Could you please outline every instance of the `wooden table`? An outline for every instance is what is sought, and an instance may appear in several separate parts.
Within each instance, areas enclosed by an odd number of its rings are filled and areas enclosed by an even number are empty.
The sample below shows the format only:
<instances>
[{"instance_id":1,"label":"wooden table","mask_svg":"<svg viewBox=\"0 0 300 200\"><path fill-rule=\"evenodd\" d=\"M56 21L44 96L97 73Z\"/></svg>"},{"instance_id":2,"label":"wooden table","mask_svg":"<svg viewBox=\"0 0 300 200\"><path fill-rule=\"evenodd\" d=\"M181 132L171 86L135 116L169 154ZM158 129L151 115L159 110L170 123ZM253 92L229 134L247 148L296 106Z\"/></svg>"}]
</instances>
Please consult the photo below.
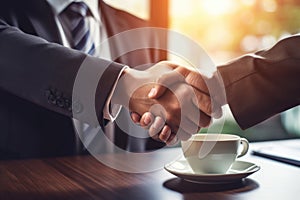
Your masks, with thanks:
<instances>
[{"instance_id":1,"label":"wooden table","mask_svg":"<svg viewBox=\"0 0 300 200\"><path fill-rule=\"evenodd\" d=\"M258 200L268 199L277 200L288 200L299 199L300 186L300 168L271 160L254 156L248 154L243 160L251 161L261 166L261 170L252 175L240 182L236 183L217 185L196 184L184 181L174 176L163 169L154 172L137 174L121 172L110 168L102 164L91 156L84 156L44 159L25 160L13 161L0 161L0 200L13 199L48 199L52 200L61 199L83 200L90 199L124 199L165 200L188 199L207 199L211 200L216 199L229 200L233 199ZM173 154L181 150L177 148L165 150ZM268 143L255 143L251 146L261 146Z\"/></svg>"}]
</instances>

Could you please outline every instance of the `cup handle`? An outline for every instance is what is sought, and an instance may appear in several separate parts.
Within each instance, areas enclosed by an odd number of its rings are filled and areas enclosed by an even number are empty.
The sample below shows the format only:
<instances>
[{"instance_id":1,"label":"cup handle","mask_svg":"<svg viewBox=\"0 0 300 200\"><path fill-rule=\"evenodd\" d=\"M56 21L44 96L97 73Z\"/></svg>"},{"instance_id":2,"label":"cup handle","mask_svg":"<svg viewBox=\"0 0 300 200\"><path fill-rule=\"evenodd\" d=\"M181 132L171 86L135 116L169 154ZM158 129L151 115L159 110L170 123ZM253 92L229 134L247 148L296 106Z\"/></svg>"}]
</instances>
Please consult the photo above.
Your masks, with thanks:
<instances>
[{"instance_id":1,"label":"cup handle","mask_svg":"<svg viewBox=\"0 0 300 200\"><path fill-rule=\"evenodd\" d=\"M249 143L247 139L243 138L242 139L241 137L240 142L243 146L243 150L241 152L237 157L238 158L244 156L248 151L249 147Z\"/></svg>"}]
</instances>

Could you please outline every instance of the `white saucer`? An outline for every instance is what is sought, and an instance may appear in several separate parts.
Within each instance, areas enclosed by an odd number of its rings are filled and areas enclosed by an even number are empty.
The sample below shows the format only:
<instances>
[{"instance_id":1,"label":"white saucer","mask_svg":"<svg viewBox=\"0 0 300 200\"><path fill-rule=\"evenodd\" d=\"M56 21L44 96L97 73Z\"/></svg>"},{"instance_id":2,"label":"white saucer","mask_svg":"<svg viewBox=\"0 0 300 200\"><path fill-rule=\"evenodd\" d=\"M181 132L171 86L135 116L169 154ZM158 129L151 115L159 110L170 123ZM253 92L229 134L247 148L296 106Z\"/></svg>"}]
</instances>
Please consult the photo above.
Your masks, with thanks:
<instances>
[{"instance_id":1,"label":"white saucer","mask_svg":"<svg viewBox=\"0 0 300 200\"><path fill-rule=\"evenodd\" d=\"M166 170L174 175L179 177L188 181L204 183L211 183L215 184L222 183L235 182L239 181L248 176L256 172L260 169L260 167L252 163L243 161L235 161L229 170L226 174L197 174L192 170L187 161L183 158L180 159L172 162L164 166L165 170Z\"/></svg>"}]
</instances>

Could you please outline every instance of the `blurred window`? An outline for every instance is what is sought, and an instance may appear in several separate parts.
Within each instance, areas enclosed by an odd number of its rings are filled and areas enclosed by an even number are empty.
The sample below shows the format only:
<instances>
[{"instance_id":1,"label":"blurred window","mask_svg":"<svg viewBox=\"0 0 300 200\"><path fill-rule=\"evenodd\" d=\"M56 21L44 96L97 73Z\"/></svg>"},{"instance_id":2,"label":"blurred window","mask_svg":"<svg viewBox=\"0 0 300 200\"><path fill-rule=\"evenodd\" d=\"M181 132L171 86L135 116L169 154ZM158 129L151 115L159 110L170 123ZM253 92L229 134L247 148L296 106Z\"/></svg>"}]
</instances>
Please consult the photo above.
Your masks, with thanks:
<instances>
[{"instance_id":1,"label":"blurred window","mask_svg":"<svg viewBox=\"0 0 300 200\"><path fill-rule=\"evenodd\" d=\"M223 63L231 59L247 53L254 52L260 49L268 48L275 44L278 40L296 33L300 32L300 0L184 0L170 0L169 23L169 28L184 34L190 37L206 50L208 54L216 64ZM244 131L238 127L227 106L228 115L222 132L235 133L242 135L252 141L276 139L291 138L296 137L298 132L300 137L300 108L294 108L281 115L276 116L258 125ZM218 127L218 121L214 124ZM204 128L203 132L207 131Z\"/></svg>"},{"instance_id":2,"label":"blurred window","mask_svg":"<svg viewBox=\"0 0 300 200\"><path fill-rule=\"evenodd\" d=\"M104 0L108 3L113 6L127 11L141 18L150 20L154 26L167 27L191 38L207 51L208 54L217 65L244 54L271 47L280 39L300 32L300 0L184 0L132 0L128 1L118 0ZM252 128L242 131L237 125L228 109L228 118L222 132L236 133L248 138L251 141L259 140L280 139L293 137L300 132L300 108L295 108L288 111L281 116L276 116ZM169 53L168 58L172 60L181 61L186 64L184 60Z\"/></svg>"}]
</instances>

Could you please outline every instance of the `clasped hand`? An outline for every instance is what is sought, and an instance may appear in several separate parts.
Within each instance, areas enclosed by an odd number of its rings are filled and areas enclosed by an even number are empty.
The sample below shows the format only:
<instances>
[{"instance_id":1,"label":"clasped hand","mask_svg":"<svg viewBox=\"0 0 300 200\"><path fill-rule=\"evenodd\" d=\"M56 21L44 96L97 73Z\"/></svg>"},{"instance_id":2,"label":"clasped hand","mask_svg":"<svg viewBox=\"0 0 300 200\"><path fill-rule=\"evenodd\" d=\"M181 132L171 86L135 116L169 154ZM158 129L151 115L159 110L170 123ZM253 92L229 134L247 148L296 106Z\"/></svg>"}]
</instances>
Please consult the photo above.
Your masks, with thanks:
<instances>
[{"instance_id":1,"label":"clasped hand","mask_svg":"<svg viewBox=\"0 0 300 200\"><path fill-rule=\"evenodd\" d=\"M149 135L153 138L164 142L170 146L180 140L187 140L193 134L198 132L201 127L206 127L210 124L212 115L221 116L221 108L220 103L213 102L207 84L208 78L201 75L198 71L186 68L179 65L164 61L157 64L144 71L140 71L127 68L118 82L116 89L112 98L112 103L123 105L131 111L131 116L133 121L143 127L149 130Z\"/></svg>"}]
</instances>

